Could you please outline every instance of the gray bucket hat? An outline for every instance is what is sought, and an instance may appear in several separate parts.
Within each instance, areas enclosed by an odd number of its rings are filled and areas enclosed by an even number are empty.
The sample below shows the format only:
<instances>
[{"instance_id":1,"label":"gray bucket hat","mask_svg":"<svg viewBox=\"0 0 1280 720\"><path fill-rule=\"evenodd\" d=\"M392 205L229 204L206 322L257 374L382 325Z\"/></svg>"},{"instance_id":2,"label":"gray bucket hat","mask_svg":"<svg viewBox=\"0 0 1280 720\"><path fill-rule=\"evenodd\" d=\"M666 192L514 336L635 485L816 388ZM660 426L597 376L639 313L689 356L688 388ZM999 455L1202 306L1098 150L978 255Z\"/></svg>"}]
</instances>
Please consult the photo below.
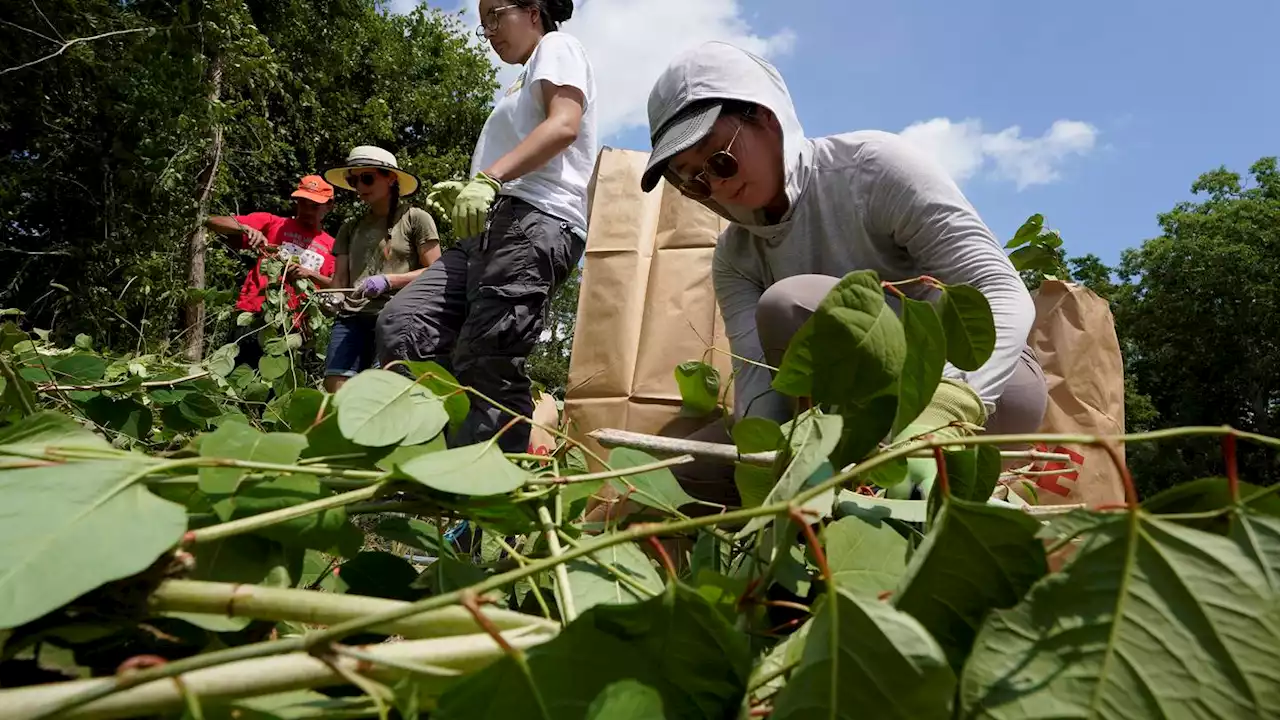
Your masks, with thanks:
<instances>
[{"instance_id":1,"label":"gray bucket hat","mask_svg":"<svg viewBox=\"0 0 1280 720\"><path fill-rule=\"evenodd\" d=\"M648 164L642 177L641 187L644 192L650 192L657 184L671 158L692 147L704 138L713 128L722 111L723 102L711 100L693 104L681 111L651 136L653 149L650 155Z\"/></svg>"}]
</instances>

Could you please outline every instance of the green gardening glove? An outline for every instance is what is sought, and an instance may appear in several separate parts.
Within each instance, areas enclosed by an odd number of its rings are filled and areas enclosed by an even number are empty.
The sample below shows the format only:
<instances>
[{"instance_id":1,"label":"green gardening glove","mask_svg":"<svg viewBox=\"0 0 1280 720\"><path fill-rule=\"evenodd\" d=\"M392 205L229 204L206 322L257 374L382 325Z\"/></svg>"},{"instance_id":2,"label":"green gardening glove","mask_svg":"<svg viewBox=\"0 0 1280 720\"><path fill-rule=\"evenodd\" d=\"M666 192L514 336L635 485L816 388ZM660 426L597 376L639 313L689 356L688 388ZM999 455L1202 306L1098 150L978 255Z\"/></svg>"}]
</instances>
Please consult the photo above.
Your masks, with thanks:
<instances>
[{"instance_id":1,"label":"green gardening glove","mask_svg":"<svg viewBox=\"0 0 1280 720\"><path fill-rule=\"evenodd\" d=\"M893 439L893 443L900 443L929 432L934 438L965 437L975 435L973 431L958 427L946 427L958 421L978 426L984 425L987 419L985 407L976 392L969 385L957 380L942 378L930 402L918 417ZM906 499L910 494L912 487L919 486L926 499L937 474L936 461L932 458L908 458L908 479L890 488L886 496L896 499Z\"/></svg>"},{"instance_id":2,"label":"green gardening glove","mask_svg":"<svg viewBox=\"0 0 1280 720\"><path fill-rule=\"evenodd\" d=\"M460 238L470 238L483 232L488 212L495 199L500 186L499 182L483 173L479 173L460 191L453 206L452 221L455 235Z\"/></svg>"},{"instance_id":3,"label":"green gardening glove","mask_svg":"<svg viewBox=\"0 0 1280 720\"><path fill-rule=\"evenodd\" d=\"M441 220L451 220L456 200L466 183L457 180L440 182L432 186L426 195L426 208Z\"/></svg>"}]
</instances>

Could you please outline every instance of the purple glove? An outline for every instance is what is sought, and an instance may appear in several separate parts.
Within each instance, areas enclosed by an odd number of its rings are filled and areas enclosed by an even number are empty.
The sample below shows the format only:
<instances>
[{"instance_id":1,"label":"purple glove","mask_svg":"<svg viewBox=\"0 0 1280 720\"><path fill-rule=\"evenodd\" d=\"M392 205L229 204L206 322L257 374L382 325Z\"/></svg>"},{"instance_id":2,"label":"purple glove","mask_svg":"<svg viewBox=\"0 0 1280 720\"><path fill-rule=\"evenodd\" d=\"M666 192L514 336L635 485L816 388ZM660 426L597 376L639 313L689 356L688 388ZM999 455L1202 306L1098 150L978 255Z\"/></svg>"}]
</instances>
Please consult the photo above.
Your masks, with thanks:
<instances>
[{"instance_id":1,"label":"purple glove","mask_svg":"<svg viewBox=\"0 0 1280 720\"><path fill-rule=\"evenodd\" d=\"M365 279L357 289L362 296L370 298L376 297L389 291L390 287L389 281L385 275L374 275Z\"/></svg>"}]
</instances>

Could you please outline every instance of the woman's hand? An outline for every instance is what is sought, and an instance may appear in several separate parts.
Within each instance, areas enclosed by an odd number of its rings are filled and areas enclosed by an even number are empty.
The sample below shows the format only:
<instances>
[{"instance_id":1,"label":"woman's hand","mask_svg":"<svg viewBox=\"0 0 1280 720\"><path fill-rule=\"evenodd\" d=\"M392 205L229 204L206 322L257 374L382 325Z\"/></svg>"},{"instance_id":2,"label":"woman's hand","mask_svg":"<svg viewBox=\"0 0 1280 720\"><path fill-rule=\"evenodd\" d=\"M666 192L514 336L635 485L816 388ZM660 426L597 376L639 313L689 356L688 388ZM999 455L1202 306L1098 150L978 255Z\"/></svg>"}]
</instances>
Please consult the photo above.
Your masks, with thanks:
<instances>
[{"instance_id":1,"label":"woman's hand","mask_svg":"<svg viewBox=\"0 0 1280 720\"><path fill-rule=\"evenodd\" d=\"M477 174L458 194L453 206L452 222L455 234L460 238L469 238L480 234L483 230L488 213L500 188L500 182L482 172Z\"/></svg>"},{"instance_id":2,"label":"woman's hand","mask_svg":"<svg viewBox=\"0 0 1280 720\"><path fill-rule=\"evenodd\" d=\"M375 275L367 278L357 287L357 292L364 297L369 298L375 298L387 292L391 289L390 283L388 279L385 275Z\"/></svg>"}]
</instances>

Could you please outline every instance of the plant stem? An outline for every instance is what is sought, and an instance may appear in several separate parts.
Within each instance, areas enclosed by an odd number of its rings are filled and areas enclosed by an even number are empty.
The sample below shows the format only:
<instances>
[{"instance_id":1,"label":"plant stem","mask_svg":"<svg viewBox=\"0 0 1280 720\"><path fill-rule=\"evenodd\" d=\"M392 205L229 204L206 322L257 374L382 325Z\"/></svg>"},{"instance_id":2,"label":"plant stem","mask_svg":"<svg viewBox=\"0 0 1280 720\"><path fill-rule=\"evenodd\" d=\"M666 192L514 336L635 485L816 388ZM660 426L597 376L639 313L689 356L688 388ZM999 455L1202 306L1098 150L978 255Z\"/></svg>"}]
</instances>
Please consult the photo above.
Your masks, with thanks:
<instances>
[{"instance_id":1,"label":"plant stem","mask_svg":"<svg viewBox=\"0 0 1280 720\"><path fill-rule=\"evenodd\" d=\"M650 588L624 573L610 563L601 560L594 556L588 555L587 559L615 577L618 581L630 587L637 592L648 597L654 597L660 592ZM557 532L564 543L572 547L579 547L580 543L563 530L558 528Z\"/></svg>"},{"instance_id":2,"label":"plant stem","mask_svg":"<svg viewBox=\"0 0 1280 720\"><path fill-rule=\"evenodd\" d=\"M166 671L161 677L175 677L173 670L195 657L126 675L12 689L0 691L0 716L8 720L39 720L46 717L61 720L103 720L155 715L182 710L182 693L174 682L154 680L155 671ZM182 684L191 692L210 702L343 684L344 678L320 659L300 651L301 642L279 641L270 644L292 646L279 657L256 657L246 653L244 659L218 667L205 666L182 674ZM442 667L465 673L479 670L504 656L487 633L453 637L379 644L361 649L380 660L366 668L366 661L349 658L334 658L345 670L362 673L377 681L394 680L405 673L391 663L402 661ZM553 633L541 631L532 633L506 633L506 641L520 649L538 645L554 637ZM442 692L449 679L423 680L434 695ZM95 701L90 705L79 700L93 696Z\"/></svg>"},{"instance_id":3,"label":"plant stem","mask_svg":"<svg viewBox=\"0 0 1280 720\"><path fill-rule=\"evenodd\" d=\"M379 664L413 673L431 676L452 677L460 675L460 671L450 668L435 666L399 659L382 656L345 645L335 645L332 649L335 654L375 664Z\"/></svg>"},{"instance_id":4,"label":"plant stem","mask_svg":"<svg viewBox=\"0 0 1280 720\"><path fill-rule=\"evenodd\" d=\"M6 360L0 358L0 375L3 375L9 387L13 388L13 393L18 399L20 409L24 417L32 415L36 413L36 409L29 398L24 394L22 385L25 381L20 379Z\"/></svg>"},{"instance_id":5,"label":"plant stem","mask_svg":"<svg viewBox=\"0 0 1280 720\"><path fill-rule=\"evenodd\" d=\"M565 625L576 619L577 615L567 570L563 562L556 562L554 568L560 613ZM557 533L557 529L549 511L545 505L539 505L537 511L538 517L547 540L553 562L563 557L564 553Z\"/></svg>"},{"instance_id":6,"label":"plant stem","mask_svg":"<svg viewBox=\"0 0 1280 720\"><path fill-rule=\"evenodd\" d=\"M527 481L527 485L562 485L624 477L693 462L694 458L688 454L638 466L589 474L546 478L535 478Z\"/></svg>"},{"instance_id":7,"label":"plant stem","mask_svg":"<svg viewBox=\"0 0 1280 720\"><path fill-rule=\"evenodd\" d=\"M44 392L91 391L115 388L125 385L128 380L102 384L72 385L66 385L48 384L37 386L37 391ZM205 370L182 377L169 380L148 381L140 384L141 388L165 388L201 379L210 375L209 371Z\"/></svg>"},{"instance_id":8,"label":"plant stem","mask_svg":"<svg viewBox=\"0 0 1280 720\"><path fill-rule=\"evenodd\" d=\"M149 597L149 608L156 613L193 613L300 623L310 625L331 625L405 607L406 602L353 595L343 595L298 589L274 588L253 585L184 580L166 580ZM370 628L374 632L414 639L423 639L470 634L482 631L461 607L451 606ZM487 607L486 613L500 629L509 630L530 627L555 631L560 625L531 615Z\"/></svg>"},{"instance_id":9,"label":"plant stem","mask_svg":"<svg viewBox=\"0 0 1280 720\"><path fill-rule=\"evenodd\" d=\"M188 535L189 542L196 543L210 542L232 536L260 530L267 527L312 514L354 503L373 499L382 487L381 483L363 488L305 503L259 514L192 531Z\"/></svg>"}]
</instances>

